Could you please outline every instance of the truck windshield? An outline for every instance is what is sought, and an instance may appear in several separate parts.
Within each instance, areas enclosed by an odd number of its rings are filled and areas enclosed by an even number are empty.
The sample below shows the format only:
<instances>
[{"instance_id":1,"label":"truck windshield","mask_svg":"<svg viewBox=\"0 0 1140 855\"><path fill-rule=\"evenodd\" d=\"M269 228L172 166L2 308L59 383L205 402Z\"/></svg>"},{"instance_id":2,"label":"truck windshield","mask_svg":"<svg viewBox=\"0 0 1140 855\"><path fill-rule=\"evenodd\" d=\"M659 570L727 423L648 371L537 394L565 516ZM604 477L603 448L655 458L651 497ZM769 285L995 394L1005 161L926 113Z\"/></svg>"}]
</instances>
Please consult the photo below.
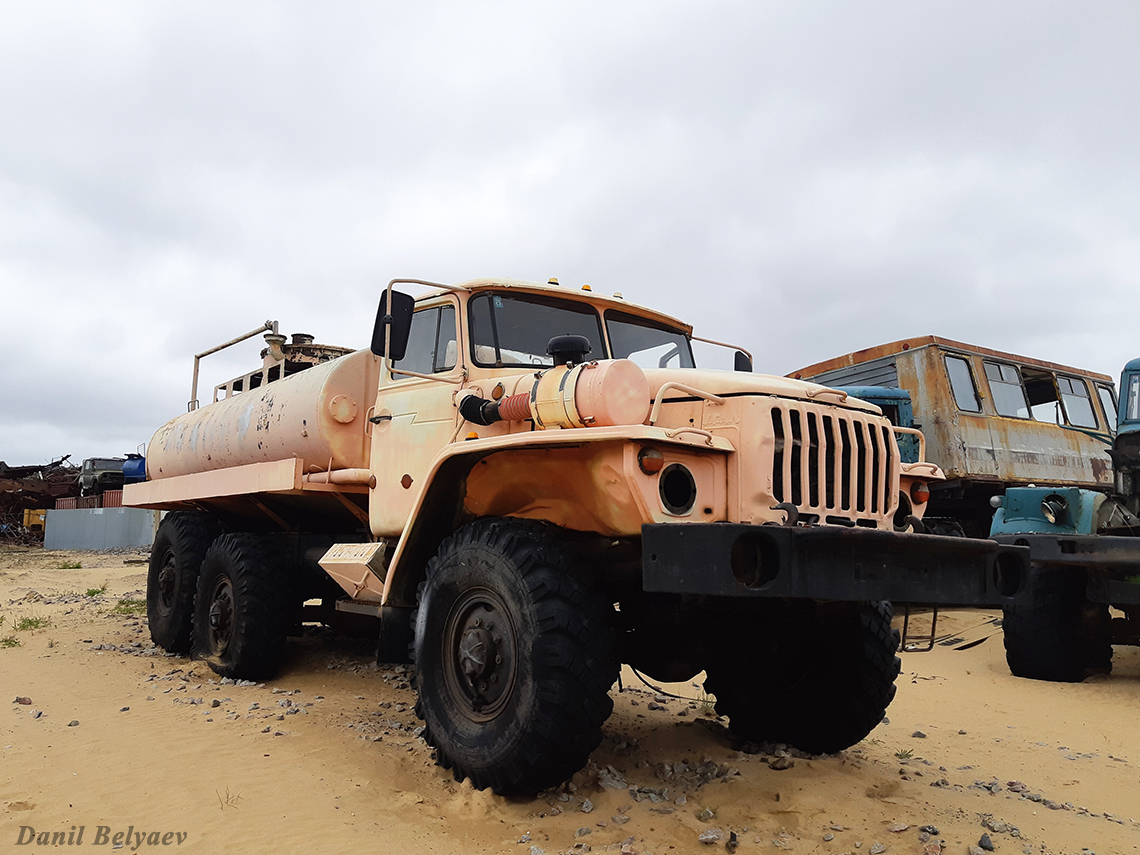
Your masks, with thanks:
<instances>
[{"instance_id":1,"label":"truck windshield","mask_svg":"<svg viewBox=\"0 0 1140 855\"><path fill-rule=\"evenodd\" d=\"M475 364L486 367L521 366L553 366L553 359L546 353L549 340L556 336L569 334L585 336L591 344L590 359L603 359L607 357L600 319L595 309L589 304L540 295L522 293L514 294L492 292L476 294L469 302L472 354Z\"/></svg>"},{"instance_id":2,"label":"truck windshield","mask_svg":"<svg viewBox=\"0 0 1140 855\"><path fill-rule=\"evenodd\" d=\"M1126 419L1131 421L1140 419L1140 374L1136 374L1129 377L1127 396Z\"/></svg>"},{"instance_id":3,"label":"truck windshield","mask_svg":"<svg viewBox=\"0 0 1140 855\"><path fill-rule=\"evenodd\" d=\"M695 367L689 339L683 332L637 316L609 310L606 314L606 326L614 358L628 358L643 368L691 368Z\"/></svg>"}]
</instances>

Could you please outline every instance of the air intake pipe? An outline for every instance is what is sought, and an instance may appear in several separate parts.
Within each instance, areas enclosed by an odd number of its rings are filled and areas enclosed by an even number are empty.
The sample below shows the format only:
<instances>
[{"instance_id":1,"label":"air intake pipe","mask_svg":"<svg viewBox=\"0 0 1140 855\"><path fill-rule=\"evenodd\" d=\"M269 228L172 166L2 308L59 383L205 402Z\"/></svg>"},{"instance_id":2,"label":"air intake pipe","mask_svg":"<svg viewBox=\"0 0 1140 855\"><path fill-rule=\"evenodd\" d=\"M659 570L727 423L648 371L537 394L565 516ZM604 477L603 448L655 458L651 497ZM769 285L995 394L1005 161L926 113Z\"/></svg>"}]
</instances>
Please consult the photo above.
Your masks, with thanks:
<instances>
[{"instance_id":1,"label":"air intake pipe","mask_svg":"<svg viewBox=\"0 0 1140 855\"><path fill-rule=\"evenodd\" d=\"M484 399L472 394L463 397L459 404L459 412L466 421L482 426L488 426L500 421L521 421L531 417L529 402L530 394L523 392L497 401Z\"/></svg>"}]
</instances>

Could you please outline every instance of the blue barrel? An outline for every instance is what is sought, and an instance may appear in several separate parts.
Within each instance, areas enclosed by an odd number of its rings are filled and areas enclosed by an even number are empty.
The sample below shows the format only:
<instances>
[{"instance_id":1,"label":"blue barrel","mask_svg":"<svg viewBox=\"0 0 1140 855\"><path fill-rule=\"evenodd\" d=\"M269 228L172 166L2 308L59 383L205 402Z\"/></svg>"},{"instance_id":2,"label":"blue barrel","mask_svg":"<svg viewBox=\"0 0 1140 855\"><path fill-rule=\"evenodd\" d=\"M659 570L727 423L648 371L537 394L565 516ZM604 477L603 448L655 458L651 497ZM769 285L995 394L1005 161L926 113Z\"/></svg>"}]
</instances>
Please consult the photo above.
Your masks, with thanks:
<instances>
[{"instance_id":1,"label":"blue barrel","mask_svg":"<svg viewBox=\"0 0 1140 855\"><path fill-rule=\"evenodd\" d=\"M123 463L124 483L127 484L138 483L146 480L146 470L145 459L142 455L134 454L129 454L127 460Z\"/></svg>"}]
</instances>

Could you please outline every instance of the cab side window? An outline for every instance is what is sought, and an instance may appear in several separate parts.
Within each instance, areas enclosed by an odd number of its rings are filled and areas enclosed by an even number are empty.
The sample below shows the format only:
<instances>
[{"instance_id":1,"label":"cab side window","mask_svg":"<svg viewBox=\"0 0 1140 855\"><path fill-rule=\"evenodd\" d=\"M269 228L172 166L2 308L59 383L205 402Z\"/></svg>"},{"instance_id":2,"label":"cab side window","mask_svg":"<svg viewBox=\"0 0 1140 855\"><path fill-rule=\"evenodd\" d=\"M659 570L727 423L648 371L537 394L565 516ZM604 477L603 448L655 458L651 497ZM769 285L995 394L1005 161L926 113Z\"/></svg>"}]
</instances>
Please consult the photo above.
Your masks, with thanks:
<instances>
[{"instance_id":1,"label":"cab side window","mask_svg":"<svg viewBox=\"0 0 1140 855\"><path fill-rule=\"evenodd\" d=\"M407 349L404 358L394 363L395 369L422 374L432 374L450 370L456 366L457 350L455 308L452 304L420 310L413 314Z\"/></svg>"},{"instance_id":2,"label":"cab side window","mask_svg":"<svg viewBox=\"0 0 1140 855\"><path fill-rule=\"evenodd\" d=\"M1065 420L1060 395L1058 378L1051 372L1030 367L1022 367L1021 372L1033 419L1058 425L1065 424Z\"/></svg>"},{"instance_id":3,"label":"cab side window","mask_svg":"<svg viewBox=\"0 0 1140 855\"><path fill-rule=\"evenodd\" d=\"M991 396L998 415L1020 418L1028 418L1030 414L1025 394L1017 368L1013 365L986 361L984 365L985 374L990 387Z\"/></svg>"},{"instance_id":4,"label":"cab side window","mask_svg":"<svg viewBox=\"0 0 1140 855\"><path fill-rule=\"evenodd\" d=\"M968 360L960 356L946 355L945 364L956 403L959 409L969 412L981 412L981 406Z\"/></svg>"},{"instance_id":5,"label":"cab side window","mask_svg":"<svg viewBox=\"0 0 1140 855\"><path fill-rule=\"evenodd\" d=\"M1057 376L1057 382L1065 412L1071 425L1082 427L1093 428L1097 427L1097 421L1086 383L1081 379L1062 376Z\"/></svg>"}]
</instances>

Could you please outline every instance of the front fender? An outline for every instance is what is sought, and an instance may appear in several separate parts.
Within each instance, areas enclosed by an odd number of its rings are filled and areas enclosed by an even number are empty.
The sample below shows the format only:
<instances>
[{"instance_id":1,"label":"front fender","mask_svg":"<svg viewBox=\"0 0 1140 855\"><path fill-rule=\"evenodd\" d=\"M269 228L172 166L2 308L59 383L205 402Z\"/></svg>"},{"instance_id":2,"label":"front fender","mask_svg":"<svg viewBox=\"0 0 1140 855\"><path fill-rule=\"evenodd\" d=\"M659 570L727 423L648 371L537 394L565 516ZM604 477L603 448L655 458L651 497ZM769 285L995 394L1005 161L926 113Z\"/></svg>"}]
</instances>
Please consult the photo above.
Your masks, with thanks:
<instances>
[{"instance_id":1,"label":"front fender","mask_svg":"<svg viewBox=\"0 0 1140 855\"><path fill-rule=\"evenodd\" d=\"M679 453L710 452L720 459L735 450L727 440L700 431L639 425L618 427L539 431L451 443L433 460L425 486L405 526L386 575L383 603L394 606L412 606L427 563L442 541L466 521L481 516L513 516L546 520L577 530L609 534L638 533L649 512L642 497L625 482L637 456L626 449L647 444ZM542 494L512 496L509 490L487 491L487 478L471 473L476 466L497 456L508 466L535 467L535 483L546 485ZM713 515L724 518L724 489ZM616 448L616 455L599 453L606 445ZM703 514L706 506L703 501L695 513ZM705 477L714 482L717 477L709 472ZM553 462L539 464L543 456Z\"/></svg>"}]
</instances>

